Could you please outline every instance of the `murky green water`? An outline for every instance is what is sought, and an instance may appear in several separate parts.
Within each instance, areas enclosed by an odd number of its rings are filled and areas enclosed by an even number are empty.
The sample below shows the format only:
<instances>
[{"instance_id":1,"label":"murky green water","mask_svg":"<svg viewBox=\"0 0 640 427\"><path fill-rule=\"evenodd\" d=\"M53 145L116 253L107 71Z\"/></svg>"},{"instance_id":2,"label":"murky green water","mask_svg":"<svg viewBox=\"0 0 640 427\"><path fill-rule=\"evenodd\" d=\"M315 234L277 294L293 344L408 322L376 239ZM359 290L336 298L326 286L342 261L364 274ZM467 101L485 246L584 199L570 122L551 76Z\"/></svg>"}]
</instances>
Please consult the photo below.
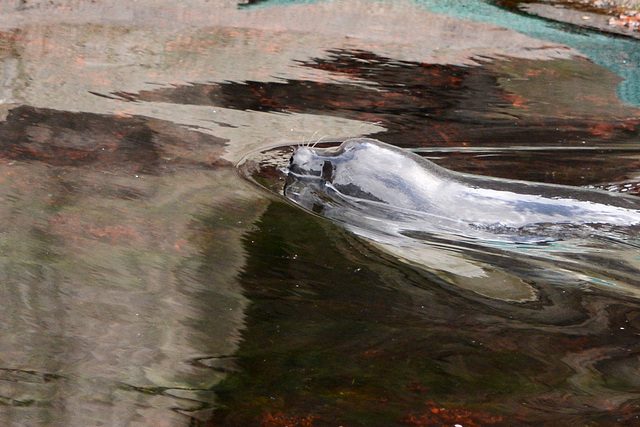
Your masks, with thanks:
<instances>
[{"instance_id":1,"label":"murky green water","mask_svg":"<svg viewBox=\"0 0 640 427\"><path fill-rule=\"evenodd\" d=\"M605 271L620 282L620 289L578 279L534 250L511 257L500 248L460 247L445 240L429 241L429 254L402 254L292 205L282 195L282 167L296 143L366 135L412 150L452 170L513 179L603 188L637 195L640 174L635 66L624 65L636 49L635 43L589 33L579 34L479 2L375 2L354 0L286 3L265 0L254 7L194 0L180 3L32 2L21 8L0 4L0 294L0 419L7 425L470 425L634 425L639 410L637 284L628 269L639 261L634 245L604 255L598 242L590 241L593 252L570 261L560 242L552 250L569 271Z\"/></svg>"}]
</instances>

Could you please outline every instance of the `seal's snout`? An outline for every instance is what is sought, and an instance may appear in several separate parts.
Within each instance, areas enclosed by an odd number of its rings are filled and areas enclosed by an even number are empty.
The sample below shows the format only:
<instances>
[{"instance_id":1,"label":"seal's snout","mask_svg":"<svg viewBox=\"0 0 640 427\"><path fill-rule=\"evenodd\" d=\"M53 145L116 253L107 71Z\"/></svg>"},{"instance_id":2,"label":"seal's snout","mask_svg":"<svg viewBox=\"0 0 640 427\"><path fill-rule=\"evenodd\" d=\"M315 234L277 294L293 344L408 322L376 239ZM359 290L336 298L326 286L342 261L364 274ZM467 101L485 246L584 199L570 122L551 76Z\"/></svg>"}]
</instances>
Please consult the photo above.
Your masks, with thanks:
<instances>
[{"instance_id":1,"label":"seal's snout","mask_svg":"<svg viewBox=\"0 0 640 427\"><path fill-rule=\"evenodd\" d=\"M299 176L309 175L310 176L320 176L322 169L320 163L319 165L318 157L312 150L306 147L299 147L292 155L290 159L289 172Z\"/></svg>"}]
</instances>

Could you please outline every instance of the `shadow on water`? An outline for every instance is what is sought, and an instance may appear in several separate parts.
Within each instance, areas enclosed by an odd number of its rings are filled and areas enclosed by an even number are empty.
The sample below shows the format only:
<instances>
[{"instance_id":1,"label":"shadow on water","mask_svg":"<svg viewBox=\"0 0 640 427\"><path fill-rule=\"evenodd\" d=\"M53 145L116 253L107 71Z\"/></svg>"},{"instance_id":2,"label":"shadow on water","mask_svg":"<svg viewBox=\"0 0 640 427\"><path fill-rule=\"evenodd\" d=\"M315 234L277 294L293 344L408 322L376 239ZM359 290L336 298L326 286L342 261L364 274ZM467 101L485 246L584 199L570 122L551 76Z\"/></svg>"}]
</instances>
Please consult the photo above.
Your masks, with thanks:
<instances>
[{"instance_id":1,"label":"shadow on water","mask_svg":"<svg viewBox=\"0 0 640 427\"><path fill-rule=\"evenodd\" d=\"M0 124L0 137L4 143L0 146L0 159L20 161L38 161L53 166L90 166L102 169L116 168L121 172L157 173L170 167L188 164L195 167L208 168L213 166L184 157L194 139L211 146L216 146L219 154L226 141L217 137L195 134L169 123L141 117L117 117L87 113L77 113L22 106L10 110L6 120Z\"/></svg>"}]
</instances>

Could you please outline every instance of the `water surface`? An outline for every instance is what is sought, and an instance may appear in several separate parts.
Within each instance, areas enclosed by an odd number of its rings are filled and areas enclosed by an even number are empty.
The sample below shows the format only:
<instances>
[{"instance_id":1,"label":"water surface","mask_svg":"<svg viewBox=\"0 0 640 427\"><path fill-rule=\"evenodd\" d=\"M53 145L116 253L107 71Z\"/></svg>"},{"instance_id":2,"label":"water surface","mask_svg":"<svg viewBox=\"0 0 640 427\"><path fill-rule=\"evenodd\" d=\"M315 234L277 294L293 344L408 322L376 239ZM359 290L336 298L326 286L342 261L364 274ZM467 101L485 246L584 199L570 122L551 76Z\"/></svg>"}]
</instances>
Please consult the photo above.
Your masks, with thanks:
<instances>
[{"instance_id":1,"label":"water surface","mask_svg":"<svg viewBox=\"0 0 640 427\"><path fill-rule=\"evenodd\" d=\"M637 148L639 116L633 100L618 89L634 79L600 60L590 47L619 64L634 47L606 47L609 39L587 32L574 45L572 33L554 26L552 42L540 36L548 24L478 2L447 2L447 16L428 12L424 4L349 0L288 4L266 1L251 9L224 2L29 3L22 9L2 4L0 20L0 248L2 317L0 363L0 418L8 425L428 425L458 422L464 425L632 424L638 412L638 312L635 245L611 248L599 240L512 249L411 235L429 255L402 253L392 244L382 245L288 203L282 196L279 168L296 144L366 135L412 150L453 170L513 179L602 188L636 194L640 175ZM531 26L526 34L505 28L510 21ZM477 20L466 20L463 8L473 6Z\"/></svg>"}]
</instances>

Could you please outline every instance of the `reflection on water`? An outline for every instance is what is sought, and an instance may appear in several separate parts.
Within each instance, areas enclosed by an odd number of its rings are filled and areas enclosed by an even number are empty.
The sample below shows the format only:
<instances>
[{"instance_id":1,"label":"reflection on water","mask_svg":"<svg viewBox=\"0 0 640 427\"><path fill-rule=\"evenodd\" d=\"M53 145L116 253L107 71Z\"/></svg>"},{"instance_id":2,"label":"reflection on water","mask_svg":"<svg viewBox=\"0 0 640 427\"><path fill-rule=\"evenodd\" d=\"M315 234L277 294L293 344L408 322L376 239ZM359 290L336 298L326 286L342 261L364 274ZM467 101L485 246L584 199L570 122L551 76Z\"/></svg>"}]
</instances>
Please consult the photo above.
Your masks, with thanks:
<instances>
[{"instance_id":1,"label":"reflection on water","mask_svg":"<svg viewBox=\"0 0 640 427\"><path fill-rule=\"evenodd\" d=\"M604 35L594 30L576 29L571 26L529 15L518 10L517 2L482 0L411 0L415 7L436 13L474 21L484 22L511 29L535 38L568 46L587 56L592 61L617 73L623 80L617 88L617 92L620 98L633 105L640 106L640 72L637 66L640 61L640 47L637 40ZM265 0L256 2L255 7L293 5L299 0ZM374 2L380 2L385 0L370 0ZM316 2L321 0L308 1Z\"/></svg>"},{"instance_id":2,"label":"reflection on water","mask_svg":"<svg viewBox=\"0 0 640 427\"><path fill-rule=\"evenodd\" d=\"M339 117L379 124L386 130L370 135L401 147L429 150L433 147L449 147L448 156L440 156L443 162L454 169L496 176L577 185L597 184L634 177L638 171L637 159L618 150L625 148L633 152L640 120L627 116L630 111L611 102L608 115L599 116L597 105L577 107L581 102L579 97L569 103L558 102L551 109L546 101L519 97L505 90L500 83L504 73L519 73L533 70L536 78L531 78L533 87L546 86L568 74L595 67L584 60L555 60L536 65L530 61L520 65L517 60L494 64L489 67L463 67L392 60L363 50L330 50L325 58L314 58L299 65L360 79L360 84L331 83L294 80L279 82L231 82L211 84L193 84L145 91L135 94L117 92L112 95L128 100L155 103L190 104L277 113L301 113ZM574 159L557 156L559 148L569 152ZM515 167L514 156L520 166L524 160L530 167ZM498 152L473 151L481 146ZM589 108L575 118L577 108ZM599 83L608 83L605 73ZM590 85L585 92L594 90Z\"/></svg>"},{"instance_id":3,"label":"reflection on water","mask_svg":"<svg viewBox=\"0 0 640 427\"><path fill-rule=\"evenodd\" d=\"M137 118L116 117L21 107L12 110L0 127L0 178L1 182L0 251L2 307L0 394L3 424L54 425L91 425L97 420L112 424L134 421L180 423L184 418L180 411L205 420L215 397L209 388L223 378L225 369L215 369L216 359L232 356L243 323L246 300L235 285L235 272L242 262L242 249L229 238L241 234L263 205L236 184L233 194L228 186L237 179L231 166L214 167L189 158L188 148L195 142L219 151L224 141L189 132L166 122Z\"/></svg>"},{"instance_id":4,"label":"reflection on water","mask_svg":"<svg viewBox=\"0 0 640 427\"><path fill-rule=\"evenodd\" d=\"M562 184L637 190L640 174L637 150L638 111L615 96L620 76L564 46L536 40L510 30L429 13L417 2L324 1L263 8L238 8L234 2L151 2L96 1L62 8L45 1L7 25L7 16L17 16L13 6L2 6L0 41L0 305L0 418L6 424L47 425L183 425L207 422L224 425L419 425L633 424L638 411L639 307L635 293L637 252L589 239L510 248L408 233L405 238L417 243L417 250L365 239L287 203L281 196L280 166L291 152L269 147L366 134L419 153L452 170ZM231 164L244 157L243 170L269 192L246 181ZM448 2L450 14L479 2ZM600 38L582 37L581 41L605 50ZM490 7L491 13L507 22L512 14ZM525 20L534 28L545 21Z\"/></svg>"}]
</instances>

